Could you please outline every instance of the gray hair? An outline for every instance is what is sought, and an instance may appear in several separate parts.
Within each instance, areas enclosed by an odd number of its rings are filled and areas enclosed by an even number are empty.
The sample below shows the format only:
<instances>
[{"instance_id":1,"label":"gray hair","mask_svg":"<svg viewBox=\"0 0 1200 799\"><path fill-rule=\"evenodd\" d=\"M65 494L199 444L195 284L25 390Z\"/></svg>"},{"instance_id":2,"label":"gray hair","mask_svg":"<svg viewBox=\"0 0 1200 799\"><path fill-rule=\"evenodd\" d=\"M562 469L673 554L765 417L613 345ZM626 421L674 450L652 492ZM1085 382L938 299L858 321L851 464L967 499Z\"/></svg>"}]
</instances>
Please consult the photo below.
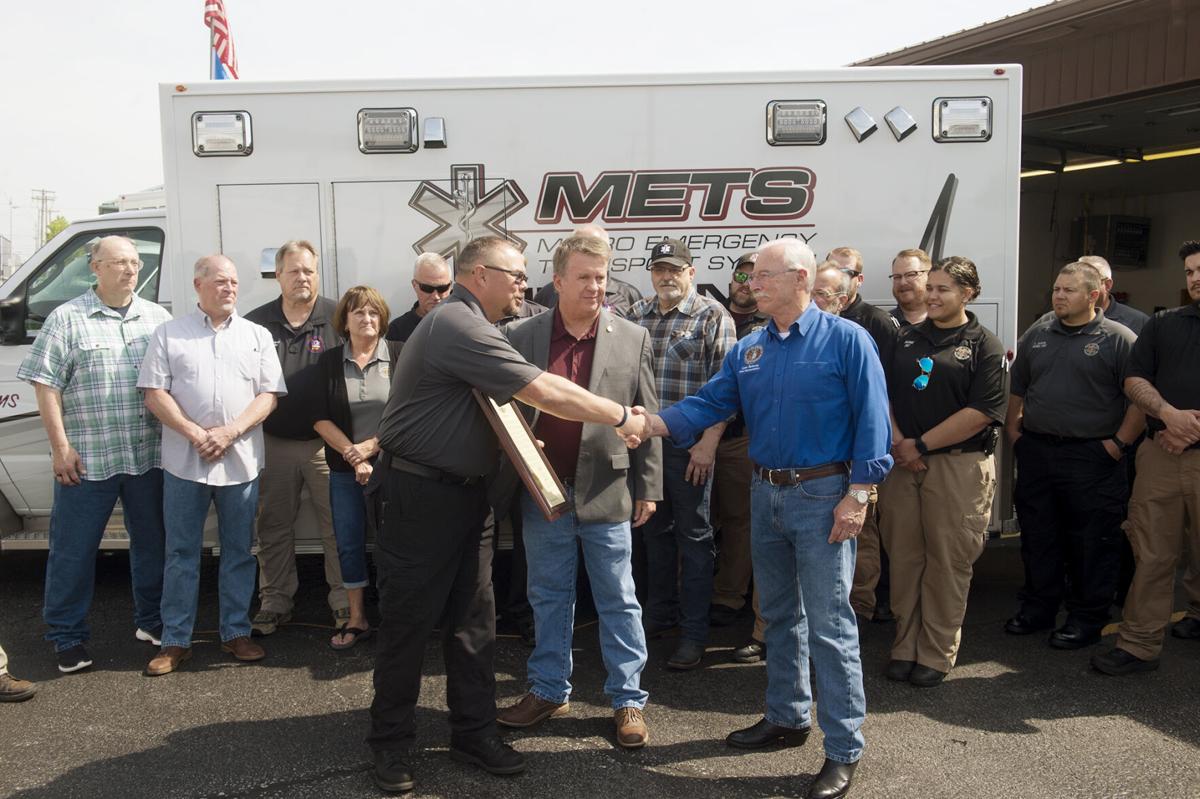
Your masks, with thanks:
<instances>
[{"instance_id":1,"label":"gray hair","mask_svg":"<svg viewBox=\"0 0 1200 799\"><path fill-rule=\"evenodd\" d=\"M587 223L576 228L572 236L583 236L601 239L608 243L609 237L607 231L599 225L594 223Z\"/></svg>"},{"instance_id":2,"label":"gray hair","mask_svg":"<svg viewBox=\"0 0 1200 799\"><path fill-rule=\"evenodd\" d=\"M448 273L450 272L450 267L446 260L439 254L431 252L425 252L418 256L414 263L413 272L413 279L416 280L420 269L425 266L431 266L445 268Z\"/></svg>"},{"instance_id":3,"label":"gray hair","mask_svg":"<svg viewBox=\"0 0 1200 799\"><path fill-rule=\"evenodd\" d=\"M836 273L837 279L837 286L839 294L844 296L848 296L851 288L851 276L845 272L839 263L831 260L827 260L820 265L816 272L817 276Z\"/></svg>"},{"instance_id":4,"label":"gray hair","mask_svg":"<svg viewBox=\"0 0 1200 799\"><path fill-rule=\"evenodd\" d=\"M1104 257L1096 255L1084 255L1079 257L1075 263L1081 263L1089 265L1099 273L1102 280L1112 280L1112 270L1110 264Z\"/></svg>"},{"instance_id":5,"label":"gray hair","mask_svg":"<svg viewBox=\"0 0 1200 799\"><path fill-rule=\"evenodd\" d=\"M1101 290L1103 274L1091 262L1080 260L1066 265L1060 269L1059 275L1078 275L1082 282L1084 289L1088 292Z\"/></svg>"},{"instance_id":6,"label":"gray hair","mask_svg":"<svg viewBox=\"0 0 1200 799\"><path fill-rule=\"evenodd\" d=\"M314 245L310 242L306 240L289 240L279 247L275 254L275 271L277 275L282 271L285 258L290 254L296 252L306 251L313 257L314 265L319 263L319 255Z\"/></svg>"},{"instance_id":7,"label":"gray hair","mask_svg":"<svg viewBox=\"0 0 1200 799\"><path fill-rule=\"evenodd\" d=\"M222 262L228 262L232 267L233 263L227 256L219 253L202 256L194 265L194 279L204 279L208 274L211 267Z\"/></svg>"},{"instance_id":8,"label":"gray hair","mask_svg":"<svg viewBox=\"0 0 1200 799\"><path fill-rule=\"evenodd\" d=\"M794 238L785 238L761 245L756 251L760 256L769 251L778 251L786 269L790 271L804 270L806 274L806 290L811 292L816 273L816 260L814 252L805 242Z\"/></svg>"}]
</instances>

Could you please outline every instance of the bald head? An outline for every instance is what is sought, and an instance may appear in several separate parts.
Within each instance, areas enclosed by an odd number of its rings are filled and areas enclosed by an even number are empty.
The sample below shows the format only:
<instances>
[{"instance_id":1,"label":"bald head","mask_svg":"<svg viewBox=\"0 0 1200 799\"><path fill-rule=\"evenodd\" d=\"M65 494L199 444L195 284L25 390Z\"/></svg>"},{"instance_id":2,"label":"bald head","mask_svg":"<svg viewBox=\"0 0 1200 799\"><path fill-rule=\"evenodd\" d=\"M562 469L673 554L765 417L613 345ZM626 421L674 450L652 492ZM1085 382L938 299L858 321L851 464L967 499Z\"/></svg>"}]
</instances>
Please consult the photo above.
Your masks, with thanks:
<instances>
[{"instance_id":1,"label":"bald head","mask_svg":"<svg viewBox=\"0 0 1200 799\"><path fill-rule=\"evenodd\" d=\"M602 227L593 223L589 223L584 225L577 227L574 233L575 236L591 237L601 239L607 242L609 239L607 231Z\"/></svg>"}]
</instances>

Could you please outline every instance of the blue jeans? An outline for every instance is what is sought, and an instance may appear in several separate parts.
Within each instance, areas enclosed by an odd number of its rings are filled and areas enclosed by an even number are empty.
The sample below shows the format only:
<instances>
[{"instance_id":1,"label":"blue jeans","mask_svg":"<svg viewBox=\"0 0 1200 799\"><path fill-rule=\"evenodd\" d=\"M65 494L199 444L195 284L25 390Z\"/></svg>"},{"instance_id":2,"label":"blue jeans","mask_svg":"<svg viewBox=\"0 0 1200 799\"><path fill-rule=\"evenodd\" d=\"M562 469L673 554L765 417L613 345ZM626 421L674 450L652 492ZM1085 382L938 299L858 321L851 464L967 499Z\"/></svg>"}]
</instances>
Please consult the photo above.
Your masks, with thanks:
<instances>
[{"instance_id":1,"label":"blue jeans","mask_svg":"<svg viewBox=\"0 0 1200 799\"><path fill-rule=\"evenodd\" d=\"M644 708L649 694L640 688L640 676L647 662L648 654L632 573L632 536L630 523L580 523L573 510L548 523L527 492L522 492L523 529L528 570L528 597L534 613L537 644L528 661L528 676L532 694L553 703L565 703L571 694L572 646L576 595L577 539L581 545L598 617L601 652L607 674L604 691L611 698L613 709L628 707Z\"/></svg>"},{"instance_id":2,"label":"blue jeans","mask_svg":"<svg viewBox=\"0 0 1200 799\"><path fill-rule=\"evenodd\" d=\"M162 613L163 623L162 646L190 647L197 612L200 562L204 524L211 503L215 502L218 520L220 552L219 585L220 637L223 642L250 635L251 625L249 611L254 591L257 564L251 552L258 498L258 480L226 486L215 486L183 479L164 472L163 485L164 515L169 521L166 534L166 556L163 582Z\"/></svg>"},{"instance_id":3,"label":"blue jeans","mask_svg":"<svg viewBox=\"0 0 1200 799\"><path fill-rule=\"evenodd\" d=\"M699 487L684 479L691 454L664 441L663 446L663 501L658 503L655 515L642 527L646 550L647 574L647 619L650 624L662 627L679 622L683 639L703 643L708 639L710 605L713 587L715 549L709 511L712 477Z\"/></svg>"},{"instance_id":4,"label":"blue jeans","mask_svg":"<svg viewBox=\"0 0 1200 799\"><path fill-rule=\"evenodd\" d=\"M810 725L812 699L808 663L811 656L819 693L818 720L824 734L826 758L847 764L859 760L865 744L861 729L866 713L857 624L849 600L856 554L855 539L837 544L828 543L835 508L848 489L848 477L836 475L808 480L796 486L774 486L755 476L752 483L752 560L765 630L767 673L766 720L783 727L798 728Z\"/></svg>"},{"instance_id":5,"label":"blue jeans","mask_svg":"<svg viewBox=\"0 0 1200 799\"><path fill-rule=\"evenodd\" d=\"M366 559L366 511L364 487L358 483L353 472L331 471L329 475L329 486L332 520L341 570L343 586L347 589L363 588L370 585Z\"/></svg>"},{"instance_id":6,"label":"blue jeans","mask_svg":"<svg viewBox=\"0 0 1200 799\"><path fill-rule=\"evenodd\" d=\"M163 507L162 503L163 471L155 467L141 475L120 474L104 480L82 480L78 486L54 485L54 501L50 524L50 547L46 570L43 617L49 628L46 638L59 652L88 641L91 633L86 620L94 592L96 555L106 526L118 498L122 501L125 527L130 538L130 565L136 627L153 632L161 626L159 607L162 593L164 546Z\"/></svg>"}]
</instances>

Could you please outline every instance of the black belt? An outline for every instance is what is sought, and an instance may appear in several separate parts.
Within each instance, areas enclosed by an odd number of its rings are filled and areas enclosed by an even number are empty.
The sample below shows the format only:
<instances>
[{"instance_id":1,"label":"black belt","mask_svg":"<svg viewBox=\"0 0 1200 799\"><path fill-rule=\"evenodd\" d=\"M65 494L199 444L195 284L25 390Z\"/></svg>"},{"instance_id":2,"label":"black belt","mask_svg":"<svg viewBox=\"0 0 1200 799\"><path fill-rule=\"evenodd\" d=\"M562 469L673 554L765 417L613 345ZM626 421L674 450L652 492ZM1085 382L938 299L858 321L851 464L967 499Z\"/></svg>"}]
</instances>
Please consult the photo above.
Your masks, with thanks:
<instances>
[{"instance_id":1,"label":"black belt","mask_svg":"<svg viewBox=\"0 0 1200 799\"><path fill-rule=\"evenodd\" d=\"M389 464L391 469L437 481L445 484L467 486L473 485L483 479L479 476L466 477L430 467L395 456L391 454Z\"/></svg>"},{"instance_id":2,"label":"black belt","mask_svg":"<svg viewBox=\"0 0 1200 799\"><path fill-rule=\"evenodd\" d=\"M1030 436L1033 438L1055 444L1083 444L1097 442L1107 440L1110 436L1087 438L1060 436L1042 433L1035 431L1024 429L1021 434Z\"/></svg>"},{"instance_id":3,"label":"black belt","mask_svg":"<svg viewBox=\"0 0 1200 799\"><path fill-rule=\"evenodd\" d=\"M845 462L837 462L813 467L782 469L768 469L754 463L754 471L761 479L775 486L793 486L807 480L836 475L845 475L849 473L849 464Z\"/></svg>"}]
</instances>

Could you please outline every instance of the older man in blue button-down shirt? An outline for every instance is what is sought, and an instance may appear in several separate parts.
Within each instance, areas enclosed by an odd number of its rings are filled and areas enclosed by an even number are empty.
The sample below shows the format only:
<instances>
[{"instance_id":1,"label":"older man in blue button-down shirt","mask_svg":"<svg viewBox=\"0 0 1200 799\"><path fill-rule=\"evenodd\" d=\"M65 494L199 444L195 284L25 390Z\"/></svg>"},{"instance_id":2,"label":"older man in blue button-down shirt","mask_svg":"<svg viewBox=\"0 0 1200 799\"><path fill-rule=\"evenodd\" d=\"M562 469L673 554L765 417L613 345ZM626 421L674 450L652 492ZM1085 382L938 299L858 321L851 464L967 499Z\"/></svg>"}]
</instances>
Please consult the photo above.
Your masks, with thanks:
<instances>
[{"instance_id":1,"label":"older man in blue button-down shirt","mask_svg":"<svg viewBox=\"0 0 1200 799\"><path fill-rule=\"evenodd\" d=\"M757 748L781 742L800 746L808 736L812 698L807 663L811 655L820 696L818 719L825 736L826 762L807 793L818 799L845 796L865 744L861 731L865 709L857 626L848 598L855 562L855 539L864 521L870 489L885 478L892 465L886 384L873 341L862 327L823 312L809 300L816 259L807 244L785 239L761 247L751 283L759 308L773 319L764 329L742 338L724 359L721 371L696 394L647 419L645 435L669 436L677 446L687 447L708 427L741 409L750 436L749 451L756 472L752 486L752 557L766 629L768 685L765 717L753 726L730 734L728 744L742 748Z\"/></svg>"}]
</instances>

